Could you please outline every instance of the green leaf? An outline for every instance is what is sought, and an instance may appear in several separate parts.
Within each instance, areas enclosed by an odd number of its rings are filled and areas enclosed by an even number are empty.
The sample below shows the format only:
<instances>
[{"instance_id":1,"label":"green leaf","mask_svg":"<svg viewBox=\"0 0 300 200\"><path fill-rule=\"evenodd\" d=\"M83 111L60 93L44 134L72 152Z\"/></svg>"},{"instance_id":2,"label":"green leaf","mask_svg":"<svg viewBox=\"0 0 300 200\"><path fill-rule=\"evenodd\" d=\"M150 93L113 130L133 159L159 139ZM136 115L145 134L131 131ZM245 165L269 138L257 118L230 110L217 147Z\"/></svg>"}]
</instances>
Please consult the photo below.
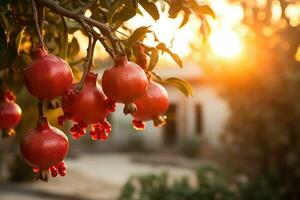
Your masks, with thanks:
<instances>
[{"instance_id":1,"label":"green leaf","mask_svg":"<svg viewBox=\"0 0 300 200\"><path fill-rule=\"evenodd\" d=\"M78 22L65 17L64 17L67 27L69 33L71 34L75 32L76 31L81 29L81 26Z\"/></svg>"},{"instance_id":2,"label":"green leaf","mask_svg":"<svg viewBox=\"0 0 300 200\"><path fill-rule=\"evenodd\" d=\"M142 39L147 34L145 33L149 32L149 26L145 27L145 26L141 27L140 27L136 29L128 39L127 44L128 46L132 46L134 44L138 41Z\"/></svg>"},{"instance_id":3,"label":"green leaf","mask_svg":"<svg viewBox=\"0 0 300 200\"><path fill-rule=\"evenodd\" d=\"M138 4L137 5L137 0L118 0L113 3L111 8L109 11L109 23L113 28L117 28L121 26L123 22L124 22L130 19L135 16L137 12L137 8Z\"/></svg>"},{"instance_id":4,"label":"green leaf","mask_svg":"<svg viewBox=\"0 0 300 200\"><path fill-rule=\"evenodd\" d=\"M175 53L174 53L169 49L168 49L164 43L160 43L155 47L158 49L162 50L164 52L168 53L172 58L180 67L181 68L183 68L183 66L181 58Z\"/></svg>"},{"instance_id":5,"label":"green leaf","mask_svg":"<svg viewBox=\"0 0 300 200\"><path fill-rule=\"evenodd\" d=\"M191 1L187 1L187 3L189 6L190 7L196 12L196 14L201 16L205 15L209 15L215 19L216 17L215 13L214 12L211 7L210 7L207 5L200 5L194 0L189 0Z\"/></svg>"},{"instance_id":6,"label":"green leaf","mask_svg":"<svg viewBox=\"0 0 300 200\"><path fill-rule=\"evenodd\" d=\"M59 56L64 59L67 57L68 49L68 33L62 33L60 36L60 44L59 42L60 46L59 44L60 47L59 52Z\"/></svg>"},{"instance_id":7,"label":"green leaf","mask_svg":"<svg viewBox=\"0 0 300 200\"><path fill-rule=\"evenodd\" d=\"M26 28L26 26L24 26L20 32L18 34L15 40L16 49L18 54L19 56L20 54L20 47L23 36L23 34Z\"/></svg>"},{"instance_id":8,"label":"green leaf","mask_svg":"<svg viewBox=\"0 0 300 200\"><path fill-rule=\"evenodd\" d=\"M0 20L1 24L5 29L8 33L9 32L11 24L10 24L9 20L4 14L0 14L1 18Z\"/></svg>"},{"instance_id":9,"label":"green leaf","mask_svg":"<svg viewBox=\"0 0 300 200\"><path fill-rule=\"evenodd\" d=\"M113 19L115 14L123 5L123 0L118 0L116 1L115 1L112 3L110 9L109 7L108 17L109 21L108 19L110 25L114 24L113 23Z\"/></svg>"},{"instance_id":10,"label":"green leaf","mask_svg":"<svg viewBox=\"0 0 300 200\"><path fill-rule=\"evenodd\" d=\"M8 12L8 0L1 0L0 5L0 13L4 14Z\"/></svg>"},{"instance_id":11,"label":"green leaf","mask_svg":"<svg viewBox=\"0 0 300 200\"><path fill-rule=\"evenodd\" d=\"M168 13L169 13L169 17L172 18L176 18L179 12L180 12L183 7L184 0L175 0L171 1L170 7Z\"/></svg>"},{"instance_id":12,"label":"green leaf","mask_svg":"<svg viewBox=\"0 0 300 200\"><path fill-rule=\"evenodd\" d=\"M215 13L214 12L211 7L210 7L207 5L201 5L203 6L199 6L198 10L197 8L198 14L207 15L209 15L215 19L216 17Z\"/></svg>"},{"instance_id":13,"label":"green leaf","mask_svg":"<svg viewBox=\"0 0 300 200\"><path fill-rule=\"evenodd\" d=\"M152 48L151 51L151 56L149 64L147 69L148 71L152 71L157 64L158 62L159 57L159 53L158 49L154 48Z\"/></svg>"},{"instance_id":14,"label":"green leaf","mask_svg":"<svg viewBox=\"0 0 300 200\"><path fill-rule=\"evenodd\" d=\"M193 90L191 85L185 80L177 78L169 78L165 80L164 79L164 83L171 85L179 89L186 97L193 96Z\"/></svg>"},{"instance_id":15,"label":"green leaf","mask_svg":"<svg viewBox=\"0 0 300 200\"><path fill-rule=\"evenodd\" d=\"M203 42L206 42L211 32L211 29L209 24L206 18L205 17L201 17L202 21L202 23L200 29L201 34L202 32L203 38Z\"/></svg>"},{"instance_id":16,"label":"green leaf","mask_svg":"<svg viewBox=\"0 0 300 200\"><path fill-rule=\"evenodd\" d=\"M174 53L169 50L167 51L166 51L172 58L180 67L181 68L183 68L183 66L181 58L179 57L180 56Z\"/></svg>"},{"instance_id":17,"label":"green leaf","mask_svg":"<svg viewBox=\"0 0 300 200\"><path fill-rule=\"evenodd\" d=\"M151 76L151 77L154 81L159 83L163 83L163 79L157 74L155 72L151 71L152 72L149 72Z\"/></svg>"},{"instance_id":18,"label":"green leaf","mask_svg":"<svg viewBox=\"0 0 300 200\"><path fill-rule=\"evenodd\" d=\"M158 20L160 17L158 9L155 4L156 3L151 2L147 0L139 0L139 3L146 11L154 20Z\"/></svg>"},{"instance_id":19,"label":"green leaf","mask_svg":"<svg viewBox=\"0 0 300 200\"><path fill-rule=\"evenodd\" d=\"M118 14L114 16L118 19L116 20L118 23L122 23L130 19L136 15L137 11L138 10L131 5L127 5L127 3L118 13Z\"/></svg>"},{"instance_id":20,"label":"green leaf","mask_svg":"<svg viewBox=\"0 0 300 200\"><path fill-rule=\"evenodd\" d=\"M185 25L187 25L185 24L189 21L190 13L191 13L189 9L185 8L187 9L182 10L184 11L184 14L183 19L179 27L180 28L181 28Z\"/></svg>"},{"instance_id":21,"label":"green leaf","mask_svg":"<svg viewBox=\"0 0 300 200\"><path fill-rule=\"evenodd\" d=\"M158 49L159 49L163 51L167 51L168 50L165 44L164 43L160 43L155 47Z\"/></svg>"},{"instance_id":22,"label":"green leaf","mask_svg":"<svg viewBox=\"0 0 300 200\"><path fill-rule=\"evenodd\" d=\"M68 48L68 54L67 52L68 57L72 57L76 56L79 52L80 48L77 38L73 37L72 41L69 43Z\"/></svg>"}]
</instances>

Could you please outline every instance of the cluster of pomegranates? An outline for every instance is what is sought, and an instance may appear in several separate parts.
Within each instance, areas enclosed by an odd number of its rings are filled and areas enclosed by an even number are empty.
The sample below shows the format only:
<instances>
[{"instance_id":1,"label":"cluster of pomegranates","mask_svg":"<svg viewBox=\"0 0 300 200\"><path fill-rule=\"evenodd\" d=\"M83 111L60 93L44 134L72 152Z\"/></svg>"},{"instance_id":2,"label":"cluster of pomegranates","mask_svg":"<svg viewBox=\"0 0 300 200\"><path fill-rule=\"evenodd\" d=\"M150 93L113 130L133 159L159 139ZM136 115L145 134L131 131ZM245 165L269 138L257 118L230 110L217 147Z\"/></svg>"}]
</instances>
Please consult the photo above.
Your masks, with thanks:
<instances>
[{"instance_id":1,"label":"cluster of pomegranates","mask_svg":"<svg viewBox=\"0 0 300 200\"><path fill-rule=\"evenodd\" d=\"M53 55L48 54L44 48L36 48L33 53L33 57L32 61L24 71L24 76L25 84L30 94L37 98L41 101L46 100L50 100L61 96L61 106L64 114L58 117L58 124L63 125L66 120L70 120L74 122L73 126L70 130L72 138L77 139L84 135L90 126L89 134L93 140L98 140L103 141L107 139L111 130L111 126L106 119L109 114L115 111L115 103L121 103L125 105L123 110L125 114L131 114L133 117L133 127L138 130L144 130L144 121L153 120L155 126L164 125L165 121L163 115L167 110L169 103L167 93L163 86L151 80L140 66L132 62L129 62L125 56L116 56L114 65L105 71L102 77L102 87L97 84L97 74L88 71L80 82L73 83L73 76L72 71L68 64L62 59ZM39 115L37 126L25 133L20 145L20 151L26 162L33 167L33 171L38 173L38 178L44 181L48 181L48 173L55 177L59 174L63 177L66 173L66 166L63 160L67 154L69 145L68 139L62 131L56 128L51 126L42 111ZM21 111L17 104L14 103L14 98L9 94L1 96L0 113L0 129L5 130L13 128L19 123ZM144 68L146 57L137 59L137 63L141 63Z\"/></svg>"}]
</instances>

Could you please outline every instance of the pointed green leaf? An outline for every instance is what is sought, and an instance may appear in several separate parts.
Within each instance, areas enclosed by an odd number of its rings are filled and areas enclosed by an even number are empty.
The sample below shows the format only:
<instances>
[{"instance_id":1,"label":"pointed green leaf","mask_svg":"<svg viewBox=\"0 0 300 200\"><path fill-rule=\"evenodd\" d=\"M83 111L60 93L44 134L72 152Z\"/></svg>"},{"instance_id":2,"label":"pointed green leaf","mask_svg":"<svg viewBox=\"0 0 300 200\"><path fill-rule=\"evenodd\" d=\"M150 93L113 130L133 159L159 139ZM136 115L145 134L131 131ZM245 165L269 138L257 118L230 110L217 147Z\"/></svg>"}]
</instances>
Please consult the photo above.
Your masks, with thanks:
<instances>
[{"instance_id":1,"label":"pointed green leaf","mask_svg":"<svg viewBox=\"0 0 300 200\"><path fill-rule=\"evenodd\" d=\"M207 5L201 5L203 6L199 6L198 10L198 14L207 15L209 15L215 19L216 17L215 13L214 12L211 7L210 7Z\"/></svg>"},{"instance_id":2,"label":"pointed green leaf","mask_svg":"<svg viewBox=\"0 0 300 200\"><path fill-rule=\"evenodd\" d=\"M23 34L26 28L26 26L22 28L22 29L18 34L15 40L15 43L18 55L20 55L20 46L23 36Z\"/></svg>"},{"instance_id":3,"label":"pointed green leaf","mask_svg":"<svg viewBox=\"0 0 300 200\"><path fill-rule=\"evenodd\" d=\"M196 0L189 0L191 1L187 1L187 3L191 9L193 9L196 13L197 15L201 16L205 15L209 15L215 19L216 17L215 13L214 12L211 7L210 7L207 5L199 5Z\"/></svg>"},{"instance_id":4,"label":"pointed green leaf","mask_svg":"<svg viewBox=\"0 0 300 200\"><path fill-rule=\"evenodd\" d=\"M206 18L205 17L201 17L202 21L201 28L200 26L200 31L202 34L203 38L203 42L206 42L211 32L211 28Z\"/></svg>"},{"instance_id":5,"label":"pointed green leaf","mask_svg":"<svg viewBox=\"0 0 300 200\"><path fill-rule=\"evenodd\" d=\"M159 57L159 53L157 49L156 48L152 48L151 51L151 56L149 64L147 69L148 71L152 71L157 64L158 62Z\"/></svg>"},{"instance_id":6,"label":"pointed green leaf","mask_svg":"<svg viewBox=\"0 0 300 200\"><path fill-rule=\"evenodd\" d=\"M62 33L60 37L60 43L59 56L64 59L67 57L68 49L68 34L66 33Z\"/></svg>"},{"instance_id":7,"label":"pointed green leaf","mask_svg":"<svg viewBox=\"0 0 300 200\"><path fill-rule=\"evenodd\" d=\"M117 12L123 5L123 0L116 0L118 1L114 1L111 5L109 9L108 15L109 23L111 25L113 24L113 20L114 16Z\"/></svg>"},{"instance_id":8,"label":"pointed green leaf","mask_svg":"<svg viewBox=\"0 0 300 200\"><path fill-rule=\"evenodd\" d=\"M177 78L169 78L165 80L164 79L164 83L171 85L179 89L186 97L193 96L193 90L191 85L185 80Z\"/></svg>"},{"instance_id":9,"label":"pointed green leaf","mask_svg":"<svg viewBox=\"0 0 300 200\"><path fill-rule=\"evenodd\" d=\"M142 39L147 34L145 33L149 32L149 26L145 27L145 26L141 27L140 27L136 29L128 39L127 44L128 46L132 46L134 44L138 41Z\"/></svg>"},{"instance_id":10,"label":"pointed green leaf","mask_svg":"<svg viewBox=\"0 0 300 200\"><path fill-rule=\"evenodd\" d=\"M68 44L68 52L67 50L68 54L67 52L68 57L72 57L76 56L79 52L80 48L79 43L77 39L78 38L73 37L72 41Z\"/></svg>"},{"instance_id":11,"label":"pointed green leaf","mask_svg":"<svg viewBox=\"0 0 300 200\"><path fill-rule=\"evenodd\" d=\"M122 23L130 19L136 15L137 11L138 10L130 5L126 5L120 9L120 10L116 16L115 14L116 20L117 21L121 23Z\"/></svg>"},{"instance_id":12,"label":"pointed green leaf","mask_svg":"<svg viewBox=\"0 0 300 200\"><path fill-rule=\"evenodd\" d=\"M171 52L168 48L166 52L172 57L172 59L181 67L179 68L183 68L183 66L181 58L179 57L180 56L172 52Z\"/></svg>"},{"instance_id":13,"label":"pointed green leaf","mask_svg":"<svg viewBox=\"0 0 300 200\"><path fill-rule=\"evenodd\" d=\"M67 28L69 33L71 34L80 29L81 29L81 26L78 22L65 17L64 18L64 19L66 23Z\"/></svg>"},{"instance_id":14,"label":"pointed green leaf","mask_svg":"<svg viewBox=\"0 0 300 200\"><path fill-rule=\"evenodd\" d=\"M151 2L148 0L139 0L139 3L147 12L154 20L158 20L160 17L158 9L155 4L156 3Z\"/></svg>"},{"instance_id":15,"label":"pointed green leaf","mask_svg":"<svg viewBox=\"0 0 300 200\"><path fill-rule=\"evenodd\" d=\"M158 49L159 49L163 51L167 51L168 50L165 44L164 43L160 43L155 47Z\"/></svg>"},{"instance_id":16,"label":"pointed green leaf","mask_svg":"<svg viewBox=\"0 0 300 200\"><path fill-rule=\"evenodd\" d=\"M180 28L181 28L185 25L186 25L189 20L190 14L191 13L189 9L184 9L183 12L184 10L184 14L183 19L179 27Z\"/></svg>"},{"instance_id":17,"label":"pointed green leaf","mask_svg":"<svg viewBox=\"0 0 300 200\"><path fill-rule=\"evenodd\" d=\"M11 24L10 24L9 20L4 14L0 14L0 22L4 29L8 32L9 32Z\"/></svg>"},{"instance_id":18,"label":"pointed green leaf","mask_svg":"<svg viewBox=\"0 0 300 200\"><path fill-rule=\"evenodd\" d=\"M8 0L1 0L0 5L0 13L4 14L8 12Z\"/></svg>"},{"instance_id":19,"label":"pointed green leaf","mask_svg":"<svg viewBox=\"0 0 300 200\"><path fill-rule=\"evenodd\" d=\"M169 11L168 11L170 19L171 18L176 18L178 14L181 10L183 7L184 0L173 0L172 2L171 0Z\"/></svg>"},{"instance_id":20,"label":"pointed green leaf","mask_svg":"<svg viewBox=\"0 0 300 200\"><path fill-rule=\"evenodd\" d=\"M152 71L150 72L149 72L151 76L151 77L154 81L159 83L163 83L163 79L157 74Z\"/></svg>"}]
</instances>

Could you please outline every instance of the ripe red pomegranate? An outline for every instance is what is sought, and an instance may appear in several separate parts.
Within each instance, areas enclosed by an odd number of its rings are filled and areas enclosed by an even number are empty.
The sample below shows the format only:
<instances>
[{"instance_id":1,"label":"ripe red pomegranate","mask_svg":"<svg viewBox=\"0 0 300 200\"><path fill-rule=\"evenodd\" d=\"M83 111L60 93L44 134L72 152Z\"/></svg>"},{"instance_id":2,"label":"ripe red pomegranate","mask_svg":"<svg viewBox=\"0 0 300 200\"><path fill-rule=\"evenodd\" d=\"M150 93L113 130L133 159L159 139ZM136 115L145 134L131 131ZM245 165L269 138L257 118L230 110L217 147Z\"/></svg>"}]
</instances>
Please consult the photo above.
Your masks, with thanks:
<instances>
[{"instance_id":1,"label":"ripe red pomegranate","mask_svg":"<svg viewBox=\"0 0 300 200\"><path fill-rule=\"evenodd\" d=\"M136 112L132 114L134 118L133 123L135 129L139 130L143 130L145 126L143 122L144 121L153 120L155 126L161 126L165 124L166 123L163 116L162 116L167 110L169 105L169 101L167 92L164 87L157 83L150 80L148 87L146 92L142 97L135 101L135 103L137 107L137 112Z\"/></svg>"},{"instance_id":2,"label":"ripe red pomegranate","mask_svg":"<svg viewBox=\"0 0 300 200\"><path fill-rule=\"evenodd\" d=\"M119 103L125 103L124 112L125 114L132 113L136 112L136 107L133 102L144 94L146 90L148 84L148 80L146 75L142 68L136 64L131 62L128 62L126 57L119 57L115 59L115 65L104 72L102 79L102 84L103 90L106 96L113 101Z\"/></svg>"},{"instance_id":3,"label":"ripe red pomegranate","mask_svg":"<svg viewBox=\"0 0 300 200\"><path fill-rule=\"evenodd\" d=\"M0 95L0 132L2 129L2 137L7 137L15 135L15 133L14 129L18 124L20 121L22 112L20 107L15 102L15 98L14 94L10 91L7 90L4 94Z\"/></svg>"},{"instance_id":4,"label":"ripe red pomegranate","mask_svg":"<svg viewBox=\"0 0 300 200\"><path fill-rule=\"evenodd\" d=\"M86 131L84 130L88 127L88 123L93 125L90 134L93 140L106 140L111 130L110 124L106 121L106 117L107 117L111 109L115 109L113 105L106 97L102 91L101 87L97 86L97 74L90 73L87 74L82 90L78 91L76 90L78 83L74 84L72 88L62 97L62 108L64 112L64 115L59 117L59 124L63 124L64 120L71 119L75 122L77 122L70 130L73 138L77 139L83 135ZM110 107L110 109L107 108Z\"/></svg>"},{"instance_id":5,"label":"ripe red pomegranate","mask_svg":"<svg viewBox=\"0 0 300 200\"><path fill-rule=\"evenodd\" d=\"M64 133L60 130L56 128L49 125L47 118L43 117L38 121L37 127L28 131L24 136L21 141L20 146L20 150L23 157L27 163L33 167L34 172L39 173L38 179L45 181L48 181L49 170L54 178L58 173L63 177L66 173L66 167L63 161L68 151L69 143L67 138Z\"/></svg>"},{"instance_id":6,"label":"ripe red pomegranate","mask_svg":"<svg viewBox=\"0 0 300 200\"><path fill-rule=\"evenodd\" d=\"M73 80L73 75L71 69L67 63L62 59L53 55L49 55L43 48L37 48L33 53L34 57L33 61L29 65L24 71L25 84L29 92L34 96L40 99L52 99L65 93L69 89L72 84Z\"/></svg>"}]
</instances>

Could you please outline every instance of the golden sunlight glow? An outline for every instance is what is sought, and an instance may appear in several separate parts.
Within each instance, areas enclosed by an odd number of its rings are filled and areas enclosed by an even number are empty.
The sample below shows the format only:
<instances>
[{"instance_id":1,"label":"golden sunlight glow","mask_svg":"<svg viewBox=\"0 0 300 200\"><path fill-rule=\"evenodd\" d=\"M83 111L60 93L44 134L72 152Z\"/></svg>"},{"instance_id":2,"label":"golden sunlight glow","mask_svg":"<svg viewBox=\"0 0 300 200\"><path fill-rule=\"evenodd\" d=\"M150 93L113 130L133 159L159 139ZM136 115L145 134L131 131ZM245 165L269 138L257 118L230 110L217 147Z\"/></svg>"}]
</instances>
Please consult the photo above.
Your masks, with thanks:
<instances>
[{"instance_id":1,"label":"golden sunlight glow","mask_svg":"<svg viewBox=\"0 0 300 200\"><path fill-rule=\"evenodd\" d=\"M182 20L182 16L175 19L170 19L168 16L167 8L165 12L161 13L159 20L155 21L141 8L142 12L143 12L143 16L137 15L132 19L127 22L127 25L133 29L135 29L141 26L151 26L150 28L156 35L159 40L167 45L173 52L178 54L182 57L188 56L191 52L190 43L195 41L196 33L199 32L200 22L195 17L191 16L191 20L187 25L182 28L178 29ZM145 43L151 46L155 46L158 44L154 40L152 34L148 34L148 39L145 39ZM161 4L157 4L158 6Z\"/></svg>"},{"instance_id":2,"label":"golden sunlight glow","mask_svg":"<svg viewBox=\"0 0 300 200\"><path fill-rule=\"evenodd\" d=\"M241 41L238 35L234 32L233 31L229 31L221 30L222 31L217 31L213 32L209 39L209 42L212 49L215 54L220 57L225 58L230 58L237 57L241 52L242 46Z\"/></svg>"},{"instance_id":3,"label":"golden sunlight glow","mask_svg":"<svg viewBox=\"0 0 300 200\"><path fill-rule=\"evenodd\" d=\"M154 32L158 39L162 42L173 52L178 54L182 58L186 57L192 54L193 48L202 45L202 38L199 34L199 30L202 22L196 17L192 15L190 17L190 21L182 28L178 29L182 21L183 13L179 13L179 17L171 20L168 16L168 8L160 15L160 19L156 21L141 7L140 8L144 16L138 15L126 22L127 26L133 30L142 26L150 26L150 30ZM241 24L244 16L244 12L240 3L229 3L228 0L220 0L216 1L212 0L207 0L217 15L217 17L214 21L212 18L208 18L212 30L212 34L207 42L211 47L213 56L229 59L238 57L242 53L243 47ZM85 55L88 41L86 37L80 32L76 32L73 36L77 38L80 45L81 53ZM150 46L155 46L159 43L154 40L153 34L149 33L143 42ZM99 56L103 56L107 55L100 44L96 44L95 55ZM174 62L168 54L163 54L161 57L163 61ZM90 11L85 12L86 17L91 15ZM120 31L129 35L129 33L120 28ZM265 0L260 0L263 6ZM160 7L159 2L156 6ZM116 36L122 37L121 34ZM193 47L189 45L193 43Z\"/></svg>"}]
</instances>

